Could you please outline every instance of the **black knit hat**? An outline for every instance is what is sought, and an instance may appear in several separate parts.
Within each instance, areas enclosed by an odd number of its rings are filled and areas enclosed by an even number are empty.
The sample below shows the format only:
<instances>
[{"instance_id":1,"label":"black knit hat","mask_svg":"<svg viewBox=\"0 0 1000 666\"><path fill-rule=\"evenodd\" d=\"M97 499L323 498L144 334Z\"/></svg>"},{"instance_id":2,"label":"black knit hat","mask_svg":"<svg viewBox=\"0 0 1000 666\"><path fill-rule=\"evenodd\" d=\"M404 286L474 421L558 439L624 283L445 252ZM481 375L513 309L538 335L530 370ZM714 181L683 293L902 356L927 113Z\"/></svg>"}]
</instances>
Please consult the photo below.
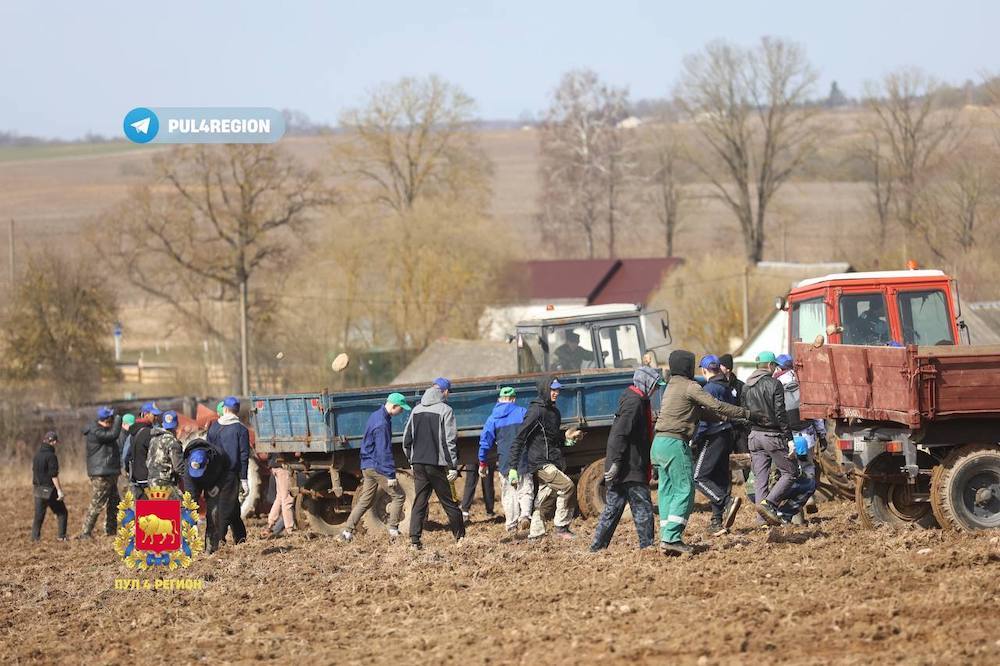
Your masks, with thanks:
<instances>
[{"instance_id":1,"label":"black knit hat","mask_svg":"<svg viewBox=\"0 0 1000 666\"><path fill-rule=\"evenodd\" d=\"M726 354L719 356L719 361L721 366L730 370L732 370L734 366L734 360L732 354Z\"/></svg>"}]
</instances>

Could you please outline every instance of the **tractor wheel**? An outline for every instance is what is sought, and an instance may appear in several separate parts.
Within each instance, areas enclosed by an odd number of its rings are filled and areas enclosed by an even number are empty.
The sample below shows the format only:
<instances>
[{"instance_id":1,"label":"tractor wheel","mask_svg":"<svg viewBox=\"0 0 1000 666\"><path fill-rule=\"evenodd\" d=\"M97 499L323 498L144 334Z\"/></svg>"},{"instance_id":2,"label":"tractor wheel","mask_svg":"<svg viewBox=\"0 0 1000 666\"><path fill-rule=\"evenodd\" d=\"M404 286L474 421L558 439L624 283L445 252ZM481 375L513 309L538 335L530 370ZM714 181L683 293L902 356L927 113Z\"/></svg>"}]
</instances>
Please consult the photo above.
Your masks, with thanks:
<instances>
[{"instance_id":1,"label":"tractor wheel","mask_svg":"<svg viewBox=\"0 0 1000 666\"><path fill-rule=\"evenodd\" d=\"M877 457L866 467L862 476L857 477L855 497L860 520L865 527L872 528L883 525L893 528L908 526L931 528L938 526L929 500L930 490L930 478L925 475L918 476L916 484L909 484L900 469L903 463L902 456L882 455ZM937 464L937 460L923 451L917 451L917 464L925 470Z\"/></svg>"},{"instance_id":2,"label":"tractor wheel","mask_svg":"<svg viewBox=\"0 0 1000 666\"><path fill-rule=\"evenodd\" d=\"M384 534L388 528L388 510L390 502L390 497L380 481L373 506L364 515L361 522L367 530L377 534ZM409 532L409 522L414 496L414 484L412 473L408 470L398 470L396 475L398 486L403 492L405 496L402 515L399 525L400 532L405 534ZM354 493L354 498L352 502L352 509L360 500L360 491Z\"/></svg>"},{"instance_id":3,"label":"tractor wheel","mask_svg":"<svg viewBox=\"0 0 1000 666\"><path fill-rule=\"evenodd\" d=\"M324 470L311 473L303 487L300 489L298 499L312 530L325 535L339 535L341 525L349 517L353 496L352 492L358 485L355 477L342 472L341 479L345 492L340 498L336 497L332 491L332 481L328 471Z\"/></svg>"},{"instance_id":4,"label":"tractor wheel","mask_svg":"<svg viewBox=\"0 0 1000 666\"><path fill-rule=\"evenodd\" d=\"M1000 527L1000 446L972 444L955 449L934 469L931 484L931 502L934 513L942 527L962 531L968 531Z\"/></svg>"},{"instance_id":5,"label":"tractor wheel","mask_svg":"<svg viewBox=\"0 0 1000 666\"><path fill-rule=\"evenodd\" d=\"M589 464L580 476L577 485L577 492L578 504L581 515L586 518L596 518L604 510L606 488L603 476L604 472L605 459L603 457Z\"/></svg>"}]
</instances>

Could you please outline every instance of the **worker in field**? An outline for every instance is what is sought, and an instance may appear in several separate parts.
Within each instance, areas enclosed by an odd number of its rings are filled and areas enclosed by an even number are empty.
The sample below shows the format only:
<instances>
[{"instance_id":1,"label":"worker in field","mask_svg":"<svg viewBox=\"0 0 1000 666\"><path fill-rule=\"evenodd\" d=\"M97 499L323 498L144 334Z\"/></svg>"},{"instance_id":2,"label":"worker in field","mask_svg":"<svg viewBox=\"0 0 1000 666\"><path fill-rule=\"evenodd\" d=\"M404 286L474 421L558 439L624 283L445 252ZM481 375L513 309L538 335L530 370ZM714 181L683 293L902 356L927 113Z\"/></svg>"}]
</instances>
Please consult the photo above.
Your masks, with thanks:
<instances>
[{"instance_id":1,"label":"worker in field","mask_svg":"<svg viewBox=\"0 0 1000 666\"><path fill-rule=\"evenodd\" d=\"M658 473L658 498L660 521L660 548L666 555L678 555L691 552L692 548L683 542L682 538L694 503L694 492L692 462L690 443L700 421L710 418L725 420L748 419L749 413L745 408L720 401L702 389L694 379L695 357L691 352L676 349L668 357L670 379L663 396L660 410L655 426L655 436L651 450L651 461Z\"/></svg>"},{"instance_id":2,"label":"worker in field","mask_svg":"<svg viewBox=\"0 0 1000 666\"><path fill-rule=\"evenodd\" d=\"M556 404L562 386L555 376L541 378L537 383L538 397L531 402L511 447L511 461L519 461L526 452L528 461L527 474L537 474L538 487L529 530L529 540L537 540L544 536L546 531L544 517L554 511L554 535L561 539L574 539L576 535L569 529L575 504L575 484L564 472L565 466L563 447L576 445L575 430L564 433L561 429L561 413ZM507 476L509 483L516 488L521 482L521 474L512 464Z\"/></svg>"},{"instance_id":3,"label":"worker in field","mask_svg":"<svg viewBox=\"0 0 1000 666\"><path fill-rule=\"evenodd\" d=\"M653 510L649 486L650 466L650 448L653 440L654 422L650 400L655 391L665 384L659 370L646 366L640 366L635 370L631 386L622 392L608 438L605 461L606 504L599 518L590 551L596 552L607 548L623 514L627 502L631 510L638 537L639 549L653 546L655 536Z\"/></svg>"},{"instance_id":4,"label":"worker in field","mask_svg":"<svg viewBox=\"0 0 1000 666\"><path fill-rule=\"evenodd\" d=\"M239 419L240 402L235 396L228 396L223 400L224 412L221 418L210 427L206 436L209 443L219 450L226 459L226 473L219 485L219 498L213 518L215 533L209 535L207 550L213 553L223 541L228 530L232 528L234 543L239 544L246 540L246 529L240 514L240 492L249 493L248 470L250 453L249 432Z\"/></svg>"},{"instance_id":5,"label":"worker in field","mask_svg":"<svg viewBox=\"0 0 1000 666\"><path fill-rule=\"evenodd\" d=\"M118 447L122 472L127 475L127 468L125 464L126 457L131 445L130 437L132 428L136 421L136 417L132 414L126 414L122 416L122 430L119 437Z\"/></svg>"},{"instance_id":6,"label":"worker in field","mask_svg":"<svg viewBox=\"0 0 1000 666\"><path fill-rule=\"evenodd\" d=\"M352 539L355 528L366 512L373 508L379 486L383 485L391 500L388 509L388 532L391 539L399 536L399 525L406 496L397 484L395 460L392 447L392 417L412 409L401 393L391 393L386 399L385 403L372 413L368 418L361 444L360 459L363 481L358 500L345 524L342 537L346 542ZM273 523L278 519L272 508ZM285 471L289 478L285 483L290 484L290 472ZM290 524L289 517L285 517L286 526Z\"/></svg>"},{"instance_id":7,"label":"worker in field","mask_svg":"<svg viewBox=\"0 0 1000 666\"><path fill-rule=\"evenodd\" d=\"M148 484L148 472L146 465L149 444L152 433L152 428L158 425L162 412L154 402L147 402L141 407L139 417L130 430L130 443L128 451L124 455L126 467L133 496L136 500L144 497L144 489Z\"/></svg>"},{"instance_id":8,"label":"worker in field","mask_svg":"<svg viewBox=\"0 0 1000 666\"><path fill-rule=\"evenodd\" d=\"M49 431L43 438L41 445L35 455L32 464L32 478L34 505L34 516L32 526L32 541L39 541L41 537L41 530L47 510L51 510L57 519L57 537L59 541L66 541L67 535L68 511L64 502L64 495L59 478L59 464L55 448L59 443L57 432Z\"/></svg>"},{"instance_id":9,"label":"worker in field","mask_svg":"<svg viewBox=\"0 0 1000 666\"><path fill-rule=\"evenodd\" d=\"M742 404L752 414L749 444L755 489L756 509L765 522L772 525L780 525L782 521L777 508L788 496L798 472L798 467L794 458L794 442L784 399L784 387L773 375L778 366L775 355L768 350L758 354L756 358L757 369L749 377L742 395ZM779 476L774 485L770 485L770 475L772 466L777 468Z\"/></svg>"},{"instance_id":10,"label":"worker in field","mask_svg":"<svg viewBox=\"0 0 1000 666\"><path fill-rule=\"evenodd\" d=\"M80 539L89 539L98 517L103 512L105 516L105 533L113 536L117 530L117 506L120 500L117 483L120 472L120 457L117 443L121 432L121 417L115 415L113 409L107 405L98 408L95 421L83 429L86 445L86 459L87 471L91 486L91 500L85 515Z\"/></svg>"},{"instance_id":11,"label":"worker in field","mask_svg":"<svg viewBox=\"0 0 1000 666\"><path fill-rule=\"evenodd\" d=\"M516 404L516 390L510 386L501 388L497 402L483 427L478 454L479 476L484 479L491 478L496 470L500 471L501 502L505 515L506 531L512 533L519 529L523 531L529 529L534 495L534 484L528 470L527 448L518 460L511 459L513 443L528 410ZM508 477L511 469L516 469L520 481L516 486L511 484ZM495 461L490 451L496 447ZM488 495L492 495L493 487L491 482ZM484 494L488 493L484 484Z\"/></svg>"},{"instance_id":12,"label":"worker in field","mask_svg":"<svg viewBox=\"0 0 1000 666\"><path fill-rule=\"evenodd\" d=\"M694 469L693 477L695 486L711 502L712 516L708 530L711 535L719 536L731 528L743 500L731 494L731 475L729 462L735 440L733 423L713 419L700 421L693 439ZM707 355L700 360L699 367L705 380L704 390L719 401L732 405L739 405L736 396L721 368L719 360L715 355Z\"/></svg>"},{"instance_id":13,"label":"worker in field","mask_svg":"<svg viewBox=\"0 0 1000 666\"><path fill-rule=\"evenodd\" d=\"M579 370L583 367L592 367L595 359L594 353L583 348L580 344L580 336L568 328L565 333L565 342L555 349L556 369L563 371L574 371Z\"/></svg>"},{"instance_id":14,"label":"worker in field","mask_svg":"<svg viewBox=\"0 0 1000 666\"><path fill-rule=\"evenodd\" d=\"M776 360L778 367L773 376L783 385L786 409L795 444L795 455L800 470L786 499L779 507L779 513L784 522L800 523L804 521L801 513L803 509L812 514L818 509L812 500L817 484L817 477L815 463L815 454L826 439L826 427L824 419L802 419L800 415L800 388L791 355L778 355Z\"/></svg>"},{"instance_id":15,"label":"worker in field","mask_svg":"<svg viewBox=\"0 0 1000 666\"><path fill-rule=\"evenodd\" d=\"M452 408L446 403L452 383L446 378L437 378L424 393L418 406L413 408L404 430L403 450L412 467L414 479L414 501L411 513L410 535L411 547L417 550L422 549L423 524L427 517L429 499L433 490L448 517L450 529L457 542L465 537L465 527L461 510L453 493L454 483L458 475L457 425Z\"/></svg>"},{"instance_id":16,"label":"worker in field","mask_svg":"<svg viewBox=\"0 0 1000 666\"><path fill-rule=\"evenodd\" d=\"M477 486L481 485L486 516L489 521L495 519L495 495L494 478L497 465L495 456L483 457L484 452L483 445L489 431L491 438L495 438L494 426L490 425L494 415L490 414L481 434L478 467L474 465L463 466L465 481L461 506L463 517L468 522ZM494 414L500 409L503 404L513 403L514 389L510 387L501 388L500 398L493 411ZM510 391L510 398L506 403L503 391ZM486 447L485 452L489 453L494 439L490 439L490 443ZM524 412L523 408L517 408Z\"/></svg>"},{"instance_id":17,"label":"worker in field","mask_svg":"<svg viewBox=\"0 0 1000 666\"><path fill-rule=\"evenodd\" d=\"M220 495L220 485L225 478L228 471L228 458L203 438L195 438L189 442L183 452L184 466L183 478L184 490L196 502L204 502L205 512L205 527L206 543L215 538L216 532L214 519L218 514L218 503Z\"/></svg>"},{"instance_id":18,"label":"worker in field","mask_svg":"<svg viewBox=\"0 0 1000 666\"><path fill-rule=\"evenodd\" d=\"M181 479L184 471L183 460L183 448L176 436L178 424L178 414L174 411L167 411L162 414L161 427L153 427L147 454L146 465L148 472L148 487L162 488L171 487L176 491L177 486Z\"/></svg>"}]
</instances>

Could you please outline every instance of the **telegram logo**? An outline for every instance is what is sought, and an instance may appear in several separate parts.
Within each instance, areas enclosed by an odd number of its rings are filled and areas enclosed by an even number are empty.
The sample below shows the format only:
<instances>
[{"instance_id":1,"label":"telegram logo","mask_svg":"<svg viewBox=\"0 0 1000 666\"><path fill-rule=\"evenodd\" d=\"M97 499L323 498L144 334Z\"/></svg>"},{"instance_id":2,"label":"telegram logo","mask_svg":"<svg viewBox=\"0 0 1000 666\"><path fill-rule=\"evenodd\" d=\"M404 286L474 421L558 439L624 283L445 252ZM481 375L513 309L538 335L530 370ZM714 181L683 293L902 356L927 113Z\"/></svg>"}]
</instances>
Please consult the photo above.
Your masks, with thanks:
<instances>
[{"instance_id":1,"label":"telegram logo","mask_svg":"<svg viewBox=\"0 0 1000 666\"><path fill-rule=\"evenodd\" d=\"M139 107L132 110L126 114L123 124L124 133L128 139L135 143L146 143L152 141L156 136L159 130L159 120L156 114L147 108Z\"/></svg>"}]
</instances>

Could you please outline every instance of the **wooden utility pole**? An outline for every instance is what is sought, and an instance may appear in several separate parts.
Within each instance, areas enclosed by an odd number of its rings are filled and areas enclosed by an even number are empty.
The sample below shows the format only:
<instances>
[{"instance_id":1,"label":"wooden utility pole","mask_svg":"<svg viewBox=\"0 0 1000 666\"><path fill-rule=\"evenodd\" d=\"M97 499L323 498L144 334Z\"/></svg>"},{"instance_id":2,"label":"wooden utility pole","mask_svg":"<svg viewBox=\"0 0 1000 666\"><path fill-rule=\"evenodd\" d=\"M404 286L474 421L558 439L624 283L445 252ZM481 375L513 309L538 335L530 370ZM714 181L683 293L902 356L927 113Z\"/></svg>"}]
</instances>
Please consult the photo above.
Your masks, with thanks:
<instances>
[{"instance_id":1,"label":"wooden utility pole","mask_svg":"<svg viewBox=\"0 0 1000 666\"><path fill-rule=\"evenodd\" d=\"M750 330L749 325L749 265L745 265L743 271L743 308L742 312L743 334L743 342L746 343L749 337Z\"/></svg>"}]
</instances>

